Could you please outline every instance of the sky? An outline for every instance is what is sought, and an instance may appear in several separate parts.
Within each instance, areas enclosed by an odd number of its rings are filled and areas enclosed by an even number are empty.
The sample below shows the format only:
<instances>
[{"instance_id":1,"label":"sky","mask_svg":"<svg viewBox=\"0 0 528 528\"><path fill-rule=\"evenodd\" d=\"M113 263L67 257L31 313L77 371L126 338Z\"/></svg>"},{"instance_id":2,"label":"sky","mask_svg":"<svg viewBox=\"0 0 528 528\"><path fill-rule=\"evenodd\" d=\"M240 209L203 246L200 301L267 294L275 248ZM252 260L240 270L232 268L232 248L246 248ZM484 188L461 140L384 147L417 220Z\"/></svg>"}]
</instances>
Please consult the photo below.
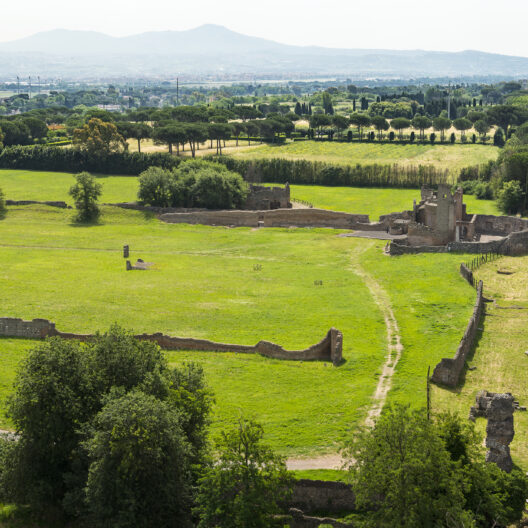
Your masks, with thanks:
<instances>
[{"instance_id":1,"label":"sky","mask_svg":"<svg viewBox=\"0 0 528 528\"><path fill-rule=\"evenodd\" d=\"M287 44L349 48L416 49L455 51L470 49L528 57L528 40L525 36L525 28L528 17L528 0L285 0L128 0L124 2L116 0L91 0L85 3L78 0L25 0L23 8L15 1L3 1L0 23L0 41L10 41L42 31L54 29L93 30L116 36L123 36L150 31L191 29L203 24L217 24L247 35L262 37Z\"/></svg>"}]
</instances>

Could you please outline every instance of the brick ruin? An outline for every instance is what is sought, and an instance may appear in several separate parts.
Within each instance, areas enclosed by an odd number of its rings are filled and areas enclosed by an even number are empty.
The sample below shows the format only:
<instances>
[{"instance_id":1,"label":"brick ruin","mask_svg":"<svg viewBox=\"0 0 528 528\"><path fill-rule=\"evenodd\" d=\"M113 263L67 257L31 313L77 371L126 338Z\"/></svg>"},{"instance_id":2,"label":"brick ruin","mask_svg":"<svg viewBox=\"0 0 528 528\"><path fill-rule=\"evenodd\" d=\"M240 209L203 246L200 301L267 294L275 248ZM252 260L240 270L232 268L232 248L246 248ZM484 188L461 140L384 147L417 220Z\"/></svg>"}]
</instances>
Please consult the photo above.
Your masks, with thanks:
<instances>
[{"instance_id":1,"label":"brick ruin","mask_svg":"<svg viewBox=\"0 0 528 528\"><path fill-rule=\"evenodd\" d=\"M502 394L498 393L494 393L483 390L477 393L475 405L470 410L469 419L473 421L478 417L483 417L488 420L486 431L486 446L488 449L486 456L486 462L494 462L502 471L510 472L513 468L513 463L511 458L509 445L512 441L514 437L514 423L513 414L515 409L513 396L509 393Z\"/></svg>"},{"instance_id":2,"label":"brick ruin","mask_svg":"<svg viewBox=\"0 0 528 528\"><path fill-rule=\"evenodd\" d=\"M256 345L243 345L219 343L208 340L168 336L161 333L135 335L137 339L156 342L161 348L169 350L206 351L217 352L230 352L252 354L258 354L262 356L275 359L301 361L329 361L337 367L342 361L343 333L332 327L320 342L302 350L290 351L272 342L260 340ZM28 321L16 318L0 318L0 337L10 337L32 339L42 339L55 336L67 339L87 340L94 337L94 334L79 334L62 332L56 329L55 323L42 319L35 319Z\"/></svg>"},{"instance_id":3,"label":"brick ruin","mask_svg":"<svg viewBox=\"0 0 528 528\"><path fill-rule=\"evenodd\" d=\"M249 210L260 210L283 209L293 208L290 199L290 188L287 182L284 187L273 187L254 185L250 185L249 192L244 209Z\"/></svg>"}]
</instances>

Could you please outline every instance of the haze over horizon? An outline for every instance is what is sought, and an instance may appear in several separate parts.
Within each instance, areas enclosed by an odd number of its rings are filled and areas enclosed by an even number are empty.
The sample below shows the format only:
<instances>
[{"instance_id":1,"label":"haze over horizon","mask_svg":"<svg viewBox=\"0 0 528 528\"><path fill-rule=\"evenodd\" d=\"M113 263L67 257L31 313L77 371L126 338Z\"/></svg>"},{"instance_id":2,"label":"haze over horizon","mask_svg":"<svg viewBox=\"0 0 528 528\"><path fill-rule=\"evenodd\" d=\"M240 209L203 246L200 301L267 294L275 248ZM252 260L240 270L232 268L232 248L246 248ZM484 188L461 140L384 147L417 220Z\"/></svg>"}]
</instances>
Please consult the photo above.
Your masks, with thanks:
<instances>
[{"instance_id":1,"label":"haze over horizon","mask_svg":"<svg viewBox=\"0 0 528 528\"><path fill-rule=\"evenodd\" d=\"M191 3L172 3L167 0L152 0L147 4L138 0L130 0L125 11L121 4L93 0L81 17L75 4L67 0L51 0L45 3L27 0L22 17L19 4L11 3L3 6L3 20L10 21L2 29L0 42L7 42L27 37L39 32L59 29L95 31L118 37L133 35L151 31L186 30L205 24L221 25L239 33L272 40L284 44L300 46L320 46L329 48L452 51L475 50L517 56L528 57L528 42L524 37L524 23L528 16L528 3L524 0L506 0L499 4L491 0L444 0L441 5L430 0L401 0L396 3L390 0L378 0L373 8L365 9L358 2L343 0L268 0L262 3L252 3L249 10L246 2L239 0L228 0L220 4L213 0L202 0L199 5Z\"/></svg>"}]
</instances>

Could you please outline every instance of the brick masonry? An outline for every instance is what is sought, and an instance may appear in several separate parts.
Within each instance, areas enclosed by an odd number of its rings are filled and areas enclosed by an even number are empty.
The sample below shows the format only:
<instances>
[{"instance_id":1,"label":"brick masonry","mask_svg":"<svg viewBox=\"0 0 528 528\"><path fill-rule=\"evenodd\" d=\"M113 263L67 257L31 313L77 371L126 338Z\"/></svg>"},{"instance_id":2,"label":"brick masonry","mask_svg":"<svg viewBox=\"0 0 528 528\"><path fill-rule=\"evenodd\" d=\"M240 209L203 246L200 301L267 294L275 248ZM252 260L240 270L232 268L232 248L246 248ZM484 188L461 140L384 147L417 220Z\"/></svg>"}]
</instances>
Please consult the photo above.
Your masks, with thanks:
<instances>
[{"instance_id":1,"label":"brick masonry","mask_svg":"<svg viewBox=\"0 0 528 528\"><path fill-rule=\"evenodd\" d=\"M339 330L332 328L320 342L303 350L291 351L285 349L281 346L267 341L260 341L254 346L219 343L207 340L167 336L161 333L135 335L136 339L154 341L163 349L176 350L230 352L256 354L275 359L306 361L330 361L337 366L342 362L342 350L343 336ZM33 339L39 339L56 336L68 339L87 340L95 336L92 334L85 334L67 333L57 330L54 323L44 319L36 319L29 321L13 318L0 318L0 337L15 337Z\"/></svg>"}]
</instances>

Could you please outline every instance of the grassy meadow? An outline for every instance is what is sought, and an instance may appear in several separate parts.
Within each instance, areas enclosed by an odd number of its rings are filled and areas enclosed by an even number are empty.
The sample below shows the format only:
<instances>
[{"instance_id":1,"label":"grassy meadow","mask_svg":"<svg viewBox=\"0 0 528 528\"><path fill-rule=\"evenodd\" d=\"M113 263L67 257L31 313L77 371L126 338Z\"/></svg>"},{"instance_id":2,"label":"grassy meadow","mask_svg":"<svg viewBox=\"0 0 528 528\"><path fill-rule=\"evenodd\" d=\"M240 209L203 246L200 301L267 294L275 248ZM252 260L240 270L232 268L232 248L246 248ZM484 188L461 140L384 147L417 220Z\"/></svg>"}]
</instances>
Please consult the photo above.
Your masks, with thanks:
<instances>
[{"instance_id":1,"label":"grassy meadow","mask_svg":"<svg viewBox=\"0 0 528 528\"><path fill-rule=\"evenodd\" d=\"M348 143L321 141L300 141L274 146L268 144L245 148L232 153L233 157L249 159L271 158L302 159L340 164L398 164L404 166L433 165L441 169L448 169L453 174L457 174L461 168L473 165L477 165L497 158L499 149L490 145L454 144L432 145L428 144L368 143Z\"/></svg>"},{"instance_id":2,"label":"grassy meadow","mask_svg":"<svg viewBox=\"0 0 528 528\"><path fill-rule=\"evenodd\" d=\"M213 433L243 413L263 422L269 443L284 455L304 455L335 451L342 439L365 419L386 353L386 331L382 314L356 270L366 269L390 294L405 348L389 398L422 406L425 395L425 370L448 352L453 353L472 309L474 291L457 275L458 255L397 257L391 260L380 253L384 242L337 237L338 231L327 229L253 229L164 224L146 214L106 207L100 225L79 227L71 223L72 211L36 206L10 207L6 218L0 222L0 257L4 264L0 273L2 316L51 318L60 330L85 332L108 328L114 321L135 331L161 332L251 345L264 338L294 349L318 342L332 325L344 331L344 364L337 369L325 363L289 362L238 354L166 352L171 364L193 359L202 363L216 398ZM25 340L0 339L0 397L8 395L17 365L33 342ZM124 243L131 245L131 256L156 264L148 272L126 272L121 250ZM9 421L2 415L0 425L9 428Z\"/></svg>"},{"instance_id":3,"label":"grassy meadow","mask_svg":"<svg viewBox=\"0 0 528 528\"><path fill-rule=\"evenodd\" d=\"M353 187L333 187L298 185L291 185L291 197L311 203L317 208L365 214L369 214L371 221L376 221L381 214L410 209L414 199L420 200L420 191L413 189L392 189ZM0 169L0 185L7 199L46 201L61 200L73 205L72 199L67 192L74 182L73 174L66 173ZM98 182L103 185L101 203L111 203L135 201L137 197L138 179L132 176L106 176L96 175ZM488 200L478 200L473 196L467 195L465 199L469 213L492 214L499 214L494 201Z\"/></svg>"},{"instance_id":4,"label":"grassy meadow","mask_svg":"<svg viewBox=\"0 0 528 528\"><path fill-rule=\"evenodd\" d=\"M434 387L432 394L432 404L434 409L456 409L465 417L469 412L469 408L474 404L476 393L483 389L493 392L511 392L523 407L528 405L528 390L526 381L528 330L528 257L505 257L483 266L476 273L476 277L484 281L484 293L487 298L495 299L496 303L486 303L486 314L480 326L483 330L480 335L473 355L467 363L477 369L465 372L465 380L462 386L450 391ZM515 436L510 446L514 462L524 468L528 467L528 445L526 441L528 428L528 416L526 412L515 412L514 417ZM477 419L477 427L485 437L486 419ZM500 274L498 270L511 272L511 275Z\"/></svg>"}]
</instances>

